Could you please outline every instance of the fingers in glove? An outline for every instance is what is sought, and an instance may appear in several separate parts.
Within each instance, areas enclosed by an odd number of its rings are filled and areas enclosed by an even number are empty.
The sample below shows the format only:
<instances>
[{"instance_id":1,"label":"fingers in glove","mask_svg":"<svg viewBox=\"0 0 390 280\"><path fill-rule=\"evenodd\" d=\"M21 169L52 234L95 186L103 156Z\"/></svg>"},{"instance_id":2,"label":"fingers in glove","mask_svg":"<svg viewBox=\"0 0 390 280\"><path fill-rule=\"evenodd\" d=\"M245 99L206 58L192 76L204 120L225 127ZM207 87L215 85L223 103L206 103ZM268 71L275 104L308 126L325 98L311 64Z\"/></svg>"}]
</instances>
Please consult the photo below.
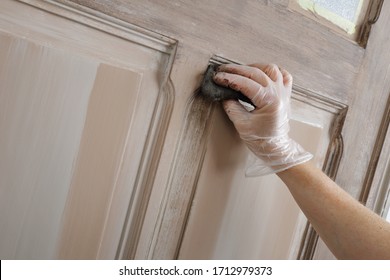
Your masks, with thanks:
<instances>
[{"instance_id":1,"label":"fingers in glove","mask_svg":"<svg viewBox=\"0 0 390 280\"><path fill-rule=\"evenodd\" d=\"M230 99L231 100L227 100L223 101L223 108L230 119L236 128L236 129L240 131L242 130L241 126L248 123L251 117L251 115L238 101Z\"/></svg>"},{"instance_id":2,"label":"fingers in glove","mask_svg":"<svg viewBox=\"0 0 390 280\"><path fill-rule=\"evenodd\" d=\"M250 114L238 101L234 100L225 100L223 103L223 107L225 111L229 118L234 124L240 121L250 118Z\"/></svg>"},{"instance_id":3,"label":"fingers in glove","mask_svg":"<svg viewBox=\"0 0 390 280\"><path fill-rule=\"evenodd\" d=\"M290 88L291 90L293 81L292 75L289 72L284 69L281 69L281 71L283 78L283 83L286 88Z\"/></svg>"},{"instance_id":4,"label":"fingers in glove","mask_svg":"<svg viewBox=\"0 0 390 280\"><path fill-rule=\"evenodd\" d=\"M269 77L261 69L254 67L242 65L232 64L224 64L219 66L217 71L220 72L226 72L228 73L240 75L248 78L258 83L263 87L267 87L271 81Z\"/></svg>"},{"instance_id":5,"label":"fingers in glove","mask_svg":"<svg viewBox=\"0 0 390 280\"><path fill-rule=\"evenodd\" d=\"M267 94L263 86L253 80L243 76L237 74L233 74L224 72L218 72L214 77L214 81L218 84L223 86L232 88L232 89L240 92L249 98L252 102L257 108L261 108L267 104L264 100L267 100Z\"/></svg>"},{"instance_id":6,"label":"fingers in glove","mask_svg":"<svg viewBox=\"0 0 390 280\"><path fill-rule=\"evenodd\" d=\"M288 89L292 89L293 78L291 74L286 70L280 67L279 67L275 64L267 64L255 63L250 66L257 67L260 69L269 76L272 81L276 82L280 80L282 81L284 86Z\"/></svg>"},{"instance_id":7,"label":"fingers in glove","mask_svg":"<svg viewBox=\"0 0 390 280\"><path fill-rule=\"evenodd\" d=\"M249 65L260 70L264 73L274 82L282 81L283 79L283 77L279 67L275 64L266 64L257 63Z\"/></svg>"}]
</instances>

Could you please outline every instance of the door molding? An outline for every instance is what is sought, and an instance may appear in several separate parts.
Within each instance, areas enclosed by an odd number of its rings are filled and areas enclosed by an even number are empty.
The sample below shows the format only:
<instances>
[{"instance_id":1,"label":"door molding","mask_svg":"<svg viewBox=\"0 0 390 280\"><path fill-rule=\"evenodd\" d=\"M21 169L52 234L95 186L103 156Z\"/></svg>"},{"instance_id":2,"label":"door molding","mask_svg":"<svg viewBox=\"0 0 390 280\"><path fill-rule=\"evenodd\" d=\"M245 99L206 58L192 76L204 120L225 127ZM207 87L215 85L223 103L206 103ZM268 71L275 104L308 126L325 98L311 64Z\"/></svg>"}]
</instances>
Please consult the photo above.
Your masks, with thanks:
<instances>
[{"instance_id":1,"label":"door molding","mask_svg":"<svg viewBox=\"0 0 390 280\"><path fill-rule=\"evenodd\" d=\"M384 167L387 166L389 140L388 129L390 122L390 97L387 102L384 114L381 123L379 127L378 133L375 145L373 149L370 161L364 182L362 188L359 199L359 201L371 208L376 208L377 213L380 214L378 207L381 208L378 204L379 200L383 200L386 198L376 198L377 201L375 207L373 201L368 201L369 199L373 200L372 196L380 196L378 193L380 189L387 188L387 186L379 186L383 183L378 182L379 178L375 178L379 176L381 181L383 181L386 174ZM379 167L379 170L376 168Z\"/></svg>"},{"instance_id":2,"label":"door molding","mask_svg":"<svg viewBox=\"0 0 390 280\"><path fill-rule=\"evenodd\" d=\"M149 256L154 259L176 259L179 253L191 206L206 151L206 145L213 123L213 114L214 104L200 96L197 90L188 102L187 117L181 130L180 144L176 151L175 164L170 175L169 186L165 195L164 204L160 210L160 218L155 228L154 241L150 249ZM323 167L324 172L333 179L336 177L343 150L342 128L348 110L348 106L326 96L304 88L298 85L293 85L292 99L334 115L334 119L328 132L331 140L328 147ZM309 222L305 220L298 225L305 228L300 244L296 244L296 248L292 248L293 254L299 259L312 256L316 248L318 237ZM209 62L213 64L232 63L238 62L218 56L213 56Z\"/></svg>"},{"instance_id":3,"label":"door molding","mask_svg":"<svg viewBox=\"0 0 390 280\"><path fill-rule=\"evenodd\" d=\"M179 143L180 143L175 153L175 164L169 177L168 187L165 194L164 202L159 214L159 219L155 226L153 242L149 254L150 258L157 259L176 259L178 255L186 224L191 204L196 187L205 153L208 136L212 126L212 120L214 104L202 97L198 88L188 102L186 112L189 112L181 130ZM228 63L233 61L215 55L209 62L216 64Z\"/></svg>"},{"instance_id":4,"label":"door molding","mask_svg":"<svg viewBox=\"0 0 390 280\"><path fill-rule=\"evenodd\" d=\"M331 128L329 132L331 140L328 147L326 156L322 168L323 172L333 180L335 180L342 157L344 144L342 135L342 131L348 110L348 106L347 105L322 95L309 90L307 90L299 86L293 86L293 93L292 98L308 104L321 110L329 112L335 115ZM312 259L314 255L319 237L318 233L314 229L312 225L307 221L299 249L297 255L297 259Z\"/></svg>"},{"instance_id":5,"label":"door molding","mask_svg":"<svg viewBox=\"0 0 390 280\"><path fill-rule=\"evenodd\" d=\"M369 208L374 210L378 214L382 216L388 211L387 207L390 207L389 201L390 181L389 175L390 169L389 161L390 149L390 132L389 128L390 120L390 97L387 102L385 111L378 132L377 138L371 157L369 167L367 171L365 179L359 200Z\"/></svg>"},{"instance_id":6,"label":"door molding","mask_svg":"<svg viewBox=\"0 0 390 280\"><path fill-rule=\"evenodd\" d=\"M133 257L135 252L141 230L148 205L149 199L167 130L173 108L175 96L175 90L170 77L171 70L176 53L178 41L154 32L120 20L84 6L69 2L62 3L52 0L19 0L17 1L91 28L96 29L134 44L153 50L166 56L166 63L159 74L160 87L152 115L151 122L146 124L149 127L145 143L140 143L140 147L143 149L139 167L137 171L134 186L129 186L127 182L131 159L131 152L127 150L128 136L125 142L120 167L113 188L113 192L105 221L105 225L98 248L97 258L108 259ZM123 216L125 211L125 221L118 219L119 213ZM129 198L125 203L123 197Z\"/></svg>"}]
</instances>

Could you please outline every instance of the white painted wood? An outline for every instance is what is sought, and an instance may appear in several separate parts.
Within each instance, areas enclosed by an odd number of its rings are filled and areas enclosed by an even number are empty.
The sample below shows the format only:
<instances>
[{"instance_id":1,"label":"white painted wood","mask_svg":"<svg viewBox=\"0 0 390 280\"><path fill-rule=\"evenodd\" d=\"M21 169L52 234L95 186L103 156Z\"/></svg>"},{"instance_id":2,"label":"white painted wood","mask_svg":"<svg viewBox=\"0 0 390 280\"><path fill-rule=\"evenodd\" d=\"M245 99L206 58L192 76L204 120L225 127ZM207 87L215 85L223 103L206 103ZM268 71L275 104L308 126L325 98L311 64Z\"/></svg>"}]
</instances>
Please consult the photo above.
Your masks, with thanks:
<instances>
[{"instance_id":1,"label":"white painted wood","mask_svg":"<svg viewBox=\"0 0 390 280\"><path fill-rule=\"evenodd\" d=\"M2 67L0 72L2 105L1 127L5 138L1 143L1 166L6 166L1 172L2 207L0 239L2 258L69 258L74 259L115 258L122 245L122 234L137 240L144 213L139 209L146 208L150 173L156 167L148 162L157 157L172 103L172 89L168 83L167 76L170 62L175 52L175 41L165 38L143 29L105 16L89 14L82 10L74 10L51 1L27 1L31 6L20 2L7 0L0 3L0 30L2 38L0 48ZM123 232L126 223L132 226L128 232Z\"/></svg>"},{"instance_id":2,"label":"white painted wood","mask_svg":"<svg viewBox=\"0 0 390 280\"><path fill-rule=\"evenodd\" d=\"M139 94L129 94L129 92L138 93L142 76L137 73L102 64L98 68L93 89L89 98L88 110L78 155L67 201L67 207L64 214L65 219L64 230L59 258L77 258L81 256L85 258L95 258L98 252L101 236L104 229L107 215L115 188L118 170L122 167L122 154L127 139L127 135ZM85 252L84 256L81 252Z\"/></svg>"},{"instance_id":3,"label":"white painted wood","mask_svg":"<svg viewBox=\"0 0 390 280\"><path fill-rule=\"evenodd\" d=\"M50 48L0 32L0 150L0 258L5 259L55 258L55 252L61 228L61 220L72 176L73 166L76 159L84 123L89 96L93 85L97 68L97 62L84 57L73 56L66 51Z\"/></svg>"},{"instance_id":4,"label":"white painted wood","mask_svg":"<svg viewBox=\"0 0 390 280\"><path fill-rule=\"evenodd\" d=\"M191 206L191 210L178 257L184 259L285 259L297 257L303 232L307 221L289 193L287 188L275 175L253 178L245 178L245 170L253 161L253 155L246 149L223 112L219 107L215 113L213 126L206 148L206 153L197 182L196 192ZM320 168L324 163L331 137L328 133L335 121L335 115L327 111L322 111L312 105L302 102L298 96L294 95L292 106L292 118L296 118L291 123L291 136L315 156L315 162Z\"/></svg>"},{"instance_id":5,"label":"white painted wood","mask_svg":"<svg viewBox=\"0 0 390 280\"><path fill-rule=\"evenodd\" d=\"M300 211L284 184L274 175L251 178L245 177L245 169L251 164L251 155L232 128L220 108L216 114L209 142L206 147L207 151L199 178L197 190L193 200L189 219L182 244L180 249L179 258L186 259L287 259L296 244L292 243ZM299 122L292 122L292 130L296 139L308 150L315 154L320 147L321 135L324 129Z\"/></svg>"},{"instance_id":6,"label":"white painted wood","mask_svg":"<svg viewBox=\"0 0 390 280\"><path fill-rule=\"evenodd\" d=\"M240 177L248 156L218 106L207 103L195 94L209 61L226 62L232 59L241 63L272 62L282 65L293 74L295 87L294 118L321 128L321 140L303 138L321 149L316 151L318 163L326 163L324 169L345 189L357 198L366 180L366 175L376 169L377 159L371 159L388 95L389 38L387 29L390 12L390 5L384 4L381 18L372 29L372 36L366 50L330 29L289 9L287 0L261 1L257 0L173 1L155 1L152 6L147 1L36 0L0 1L0 31L12 38L65 54L66 59L83 59L96 64L94 79L90 86L88 103L77 112L89 121L76 121L81 130L78 135L74 124L72 137L80 141L74 152L73 170L66 177L70 183L62 188L70 190L65 206L58 205L57 211L64 211L58 233L47 234L58 241L44 253L27 245L25 256L49 258L153 258L157 259L194 258L204 255L221 258L333 258L309 227L305 228L305 220L297 210L286 190L276 185L270 192L264 185L254 189L255 179L240 188L246 178ZM272 224L250 223L250 208L253 204L266 220L274 222L278 213L283 216L287 212L294 217L295 223L281 219ZM221 227L205 228L202 209L196 205L204 205L213 196L219 203L210 219ZM247 232L246 250L239 249L239 234L232 221L253 227L253 232ZM226 139L225 148L237 152L237 157L222 164L227 169L218 169L217 163L228 157L217 144ZM117 72L129 78L118 82L119 91L112 95L97 89L114 84ZM215 250L190 251L193 237L208 242ZM111 161L89 163L102 150ZM207 194L209 182L219 182L220 192ZM105 127L113 131L108 138L97 124L110 119L112 126L105 122ZM274 208L278 197L284 200L289 209ZM274 233L280 229L290 232L278 241ZM97 145L89 145L94 137L108 140ZM213 232L210 236L197 236L196 230ZM58 140L51 138L47 146L56 147ZM222 185L226 185L236 197L225 193ZM234 207L250 199L256 198L240 208ZM26 232L16 229L11 232L27 235L30 227ZM31 154L32 160L40 159L41 154ZM309 132L312 126L303 125L303 131ZM131 98L121 91L128 87ZM100 176L95 189L89 187ZM105 108L112 108L104 114L97 113ZM234 245L228 246L229 237L233 237ZM256 231L261 232L262 240L257 239ZM38 200L46 201L44 196L38 196ZM273 197L272 203L263 197ZM104 67L103 78L98 74ZM251 241L258 246L249 248ZM102 96L98 101L91 97ZM65 146L71 148L71 140ZM383 54L378 61L377 53Z\"/></svg>"}]
</instances>

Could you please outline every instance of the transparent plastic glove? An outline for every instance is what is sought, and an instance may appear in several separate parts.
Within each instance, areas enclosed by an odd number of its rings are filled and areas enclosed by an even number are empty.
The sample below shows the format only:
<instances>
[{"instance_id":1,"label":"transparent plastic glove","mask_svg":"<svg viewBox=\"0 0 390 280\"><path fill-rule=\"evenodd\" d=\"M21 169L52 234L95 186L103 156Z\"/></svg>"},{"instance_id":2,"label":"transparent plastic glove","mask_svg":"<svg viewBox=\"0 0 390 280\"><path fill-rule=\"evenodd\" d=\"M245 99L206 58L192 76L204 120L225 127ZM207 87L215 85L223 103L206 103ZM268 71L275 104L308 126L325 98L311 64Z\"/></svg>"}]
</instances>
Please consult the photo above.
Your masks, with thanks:
<instances>
[{"instance_id":1,"label":"transparent plastic glove","mask_svg":"<svg viewBox=\"0 0 390 280\"><path fill-rule=\"evenodd\" d=\"M246 176L256 176L279 172L287 169L293 166L307 161L311 159L312 155L306 151L297 143L288 136L289 128L289 121L290 101L292 86L292 77L287 71L283 70L272 64L268 65L256 64L249 66L228 64L220 66L214 80L217 84L231 88L240 92L250 98L256 108L250 112L236 100L232 100L224 101L223 105L226 112L239 134L241 138L247 145L252 152L256 155L257 159L246 171Z\"/></svg>"}]
</instances>

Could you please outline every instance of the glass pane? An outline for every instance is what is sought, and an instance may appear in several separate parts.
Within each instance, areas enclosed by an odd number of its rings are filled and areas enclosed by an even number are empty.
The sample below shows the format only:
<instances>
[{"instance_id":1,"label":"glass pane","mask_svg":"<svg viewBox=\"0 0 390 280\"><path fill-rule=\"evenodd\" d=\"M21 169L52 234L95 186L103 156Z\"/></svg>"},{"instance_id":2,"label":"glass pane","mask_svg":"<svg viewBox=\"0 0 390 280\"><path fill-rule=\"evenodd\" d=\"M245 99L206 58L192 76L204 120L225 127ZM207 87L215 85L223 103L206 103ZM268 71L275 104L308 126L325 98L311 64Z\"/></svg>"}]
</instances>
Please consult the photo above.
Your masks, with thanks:
<instances>
[{"instance_id":1,"label":"glass pane","mask_svg":"<svg viewBox=\"0 0 390 280\"><path fill-rule=\"evenodd\" d=\"M312 0L315 4L320 6L339 16L352 22L356 22L356 16L361 0L346 0L342 1L334 0Z\"/></svg>"},{"instance_id":2,"label":"glass pane","mask_svg":"<svg viewBox=\"0 0 390 280\"><path fill-rule=\"evenodd\" d=\"M359 24L362 19L362 11L366 9L367 4L368 0L345 0L341 1L335 0L293 0L297 2L301 9L311 12L315 17L321 17L325 19L335 25L336 25L346 32L351 35L355 33Z\"/></svg>"}]
</instances>

